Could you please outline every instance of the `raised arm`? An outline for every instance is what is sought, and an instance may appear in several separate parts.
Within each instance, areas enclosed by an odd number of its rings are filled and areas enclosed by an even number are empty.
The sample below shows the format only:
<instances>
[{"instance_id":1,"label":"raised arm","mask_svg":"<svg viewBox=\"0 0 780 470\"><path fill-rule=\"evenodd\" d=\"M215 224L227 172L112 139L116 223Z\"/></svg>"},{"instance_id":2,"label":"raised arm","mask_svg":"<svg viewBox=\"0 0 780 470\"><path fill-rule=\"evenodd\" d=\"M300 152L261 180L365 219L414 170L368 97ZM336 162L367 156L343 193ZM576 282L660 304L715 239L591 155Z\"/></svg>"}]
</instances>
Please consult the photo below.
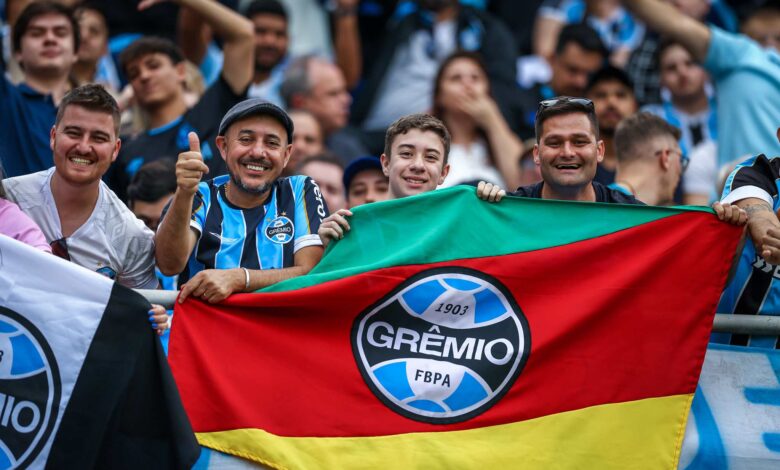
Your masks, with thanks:
<instances>
[{"instance_id":1,"label":"raised arm","mask_svg":"<svg viewBox=\"0 0 780 470\"><path fill-rule=\"evenodd\" d=\"M650 29L664 36L681 43L698 61L703 62L706 57L710 42L711 33L708 27L702 23L681 13L671 4L657 0L622 0L623 4L630 10L632 14Z\"/></svg>"},{"instance_id":2,"label":"raised arm","mask_svg":"<svg viewBox=\"0 0 780 470\"><path fill-rule=\"evenodd\" d=\"M241 15L213 0L173 0L182 7L188 9L195 15L201 18L204 23L208 25L213 33L222 39L224 58L222 76L236 94L243 93L251 81L253 73L253 49L254 35L252 23ZM143 0L138 6L141 10L166 0ZM193 31L200 31L192 24L188 24Z\"/></svg>"},{"instance_id":3,"label":"raised arm","mask_svg":"<svg viewBox=\"0 0 780 470\"><path fill-rule=\"evenodd\" d=\"M359 0L338 0L333 22L334 28L334 50L337 64L344 74L349 90L353 89L358 85L362 72L362 52L359 33L357 12Z\"/></svg>"},{"instance_id":4,"label":"raised arm","mask_svg":"<svg viewBox=\"0 0 780 470\"><path fill-rule=\"evenodd\" d=\"M203 174L209 171L200 154L200 144L196 133L189 133L190 151L181 153L178 158L176 169L177 188L166 214L159 226L155 238L155 254L156 262L161 272L166 275L174 275L182 272L197 240L197 235L190 226L194 197Z\"/></svg>"}]
</instances>

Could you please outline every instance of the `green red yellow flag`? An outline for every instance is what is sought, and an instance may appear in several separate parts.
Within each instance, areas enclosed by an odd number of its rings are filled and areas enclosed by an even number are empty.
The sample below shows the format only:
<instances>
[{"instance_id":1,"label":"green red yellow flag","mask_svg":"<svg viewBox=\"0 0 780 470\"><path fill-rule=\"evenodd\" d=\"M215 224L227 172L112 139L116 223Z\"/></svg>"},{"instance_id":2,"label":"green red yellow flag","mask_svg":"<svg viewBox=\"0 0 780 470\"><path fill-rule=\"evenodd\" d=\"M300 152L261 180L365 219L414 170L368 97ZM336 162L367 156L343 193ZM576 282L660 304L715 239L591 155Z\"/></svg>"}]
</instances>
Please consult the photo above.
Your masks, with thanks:
<instances>
[{"instance_id":1,"label":"green red yellow flag","mask_svg":"<svg viewBox=\"0 0 780 470\"><path fill-rule=\"evenodd\" d=\"M508 198L497 204L477 200L473 188L460 187L357 208L350 220L352 231L328 248L322 261L309 275L283 282L258 293L235 295L216 307L192 299L178 306L170 344L170 362L186 409L200 444L277 468L487 468L676 468L690 404L698 381L713 317L742 229L719 222L709 209L645 207Z\"/></svg>"}]
</instances>

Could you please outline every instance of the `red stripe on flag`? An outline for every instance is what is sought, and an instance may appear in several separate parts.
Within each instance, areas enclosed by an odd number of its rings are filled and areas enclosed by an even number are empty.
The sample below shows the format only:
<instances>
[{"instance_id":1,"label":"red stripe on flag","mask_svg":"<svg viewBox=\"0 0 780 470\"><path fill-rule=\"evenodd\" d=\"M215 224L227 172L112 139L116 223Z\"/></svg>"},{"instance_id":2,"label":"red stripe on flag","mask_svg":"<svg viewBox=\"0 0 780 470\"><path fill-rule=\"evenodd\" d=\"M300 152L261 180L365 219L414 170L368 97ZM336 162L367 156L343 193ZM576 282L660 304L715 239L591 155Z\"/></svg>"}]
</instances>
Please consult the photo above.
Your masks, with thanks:
<instances>
[{"instance_id":1,"label":"red stripe on flag","mask_svg":"<svg viewBox=\"0 0 780 470\"><path fill-rule=\"evenodd\" d=\"M740 230L722 226L712 214L692 212L670 217L605 236L555 248L503 256L388 268L289 292L238 295L219 307L188 300L177 313L171 341L170 360L185 406L196 433L256 427L281 436L364 436L466 429L514 422L594 405L689 393L695 390L716 305L731 261L715 254L733 253ZM411 420L393 412L376 398L362 379L351 350L350 333L354 317L418 271L441 266L463 266L484 272L500 279L509 288L529 322L532 349L527 364L506 396L484 413L460 424L434 425Z\"/></svg>"}]
</instances>

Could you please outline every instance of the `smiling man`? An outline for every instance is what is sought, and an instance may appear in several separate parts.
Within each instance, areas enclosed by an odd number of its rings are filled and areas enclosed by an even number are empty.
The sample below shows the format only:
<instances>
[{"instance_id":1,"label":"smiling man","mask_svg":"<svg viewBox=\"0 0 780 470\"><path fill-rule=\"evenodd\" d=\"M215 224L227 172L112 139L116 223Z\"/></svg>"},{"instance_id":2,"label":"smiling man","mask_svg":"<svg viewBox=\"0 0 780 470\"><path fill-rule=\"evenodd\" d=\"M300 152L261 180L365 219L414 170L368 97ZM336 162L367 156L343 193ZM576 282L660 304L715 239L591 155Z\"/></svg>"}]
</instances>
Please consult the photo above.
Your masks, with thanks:
<instances>
[{"instance_id":1,"label":"smiling man","mask_svg":"<svg viewBox=\"0 0 780 470\"><path fill-rule=\"evenodd\" d=\"M209 171L204 161L196 133L189 133L190 150L179 155L176 167L177 189L156 234L156 258L160 271L166 275L180 274L181 292L180 303L191 295L212 303L219 302L235 292L250 292L286 279L307 273L321 258L323 250L317 231L328 210L319 188L312 179L304 176L279 177L289 161L292 150L293 123L283 110L260 99L250 99L236 105L228 111L220 123L216 144L229 173L201 183L201 176Z\"/></svg>"},{"instance_id":2,"label":"smiling man","mask_svg":"<svg viewBox=\"0 0 780 470\"><path fill-rule=\"evenodd\" d=\"M380 158L383 173L388 179L388 190L386 199L397 199L434 190L443 183L449 171L448 157L450 148L451 138L448 130L440 120L428 114L412 114L398 119L386 131L384 152ZM346 217L351 216L352 212L346 209L341 209L324 220L319 231L319 235L325 247L333 239L340 239L350 228Z\"/></svg>"}]
</instances>

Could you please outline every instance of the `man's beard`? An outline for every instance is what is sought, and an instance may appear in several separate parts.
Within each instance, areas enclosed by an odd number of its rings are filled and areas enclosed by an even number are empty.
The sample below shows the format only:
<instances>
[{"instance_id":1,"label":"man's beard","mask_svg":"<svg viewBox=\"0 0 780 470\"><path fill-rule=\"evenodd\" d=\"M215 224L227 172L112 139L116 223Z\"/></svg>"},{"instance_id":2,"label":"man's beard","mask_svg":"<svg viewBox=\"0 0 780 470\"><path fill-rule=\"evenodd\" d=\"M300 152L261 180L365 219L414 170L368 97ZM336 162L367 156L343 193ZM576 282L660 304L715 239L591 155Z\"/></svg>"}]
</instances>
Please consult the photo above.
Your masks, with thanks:
<instances>
[{"instance_id":1,"label":"man's beard","mask_svg":"<svg viewBox=\"0 0 780 470\"><path fill-rule=\"evenodd\" d=\"M245 184L236 174L230 173L231 182L232 181L236 188L247 193L257 195L261 195L267 192L271 189L272 183L265 183L258 187L251 187Z\"/></svg>"}]
</instances>

